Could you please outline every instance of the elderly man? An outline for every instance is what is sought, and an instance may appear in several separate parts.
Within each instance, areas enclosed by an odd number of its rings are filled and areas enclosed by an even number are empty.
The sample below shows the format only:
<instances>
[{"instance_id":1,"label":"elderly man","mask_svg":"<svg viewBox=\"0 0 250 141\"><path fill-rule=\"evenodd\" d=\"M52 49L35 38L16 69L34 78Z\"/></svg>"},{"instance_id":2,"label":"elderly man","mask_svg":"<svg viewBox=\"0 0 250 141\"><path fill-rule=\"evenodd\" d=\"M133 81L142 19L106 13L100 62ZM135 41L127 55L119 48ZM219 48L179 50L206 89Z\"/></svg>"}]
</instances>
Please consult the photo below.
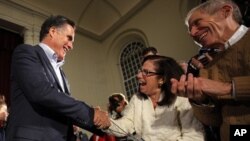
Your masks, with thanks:
<instances>
[{"instance_id":1,"label":"elderly man","mask_svg":"<svg viewBox=\"0 0 250 141\"><path fill-rule=\"evenodd\" d=\"M250 33L247 28L242 23L242 19L240 11L236 4L231 1L225 0L214 0L212 1L208 1L192 9L188 14L186 18L186 22L190 35L196 43L201 46L202 50L213 50L213 55L209 55L210 51L203 57L207 58L207 61L199 61L199 58L193 58L193 65L200 68L199 74L196 78L192 73L188 73L187 76L182 75L181 80L171 79L172 85L171 91L180 96L184 96L190 98L196 116L204 125L220 128L220 139L223 141L229 141L230 134L230 125L250 125L250 55Z\"/></svg>"}]
</instances>

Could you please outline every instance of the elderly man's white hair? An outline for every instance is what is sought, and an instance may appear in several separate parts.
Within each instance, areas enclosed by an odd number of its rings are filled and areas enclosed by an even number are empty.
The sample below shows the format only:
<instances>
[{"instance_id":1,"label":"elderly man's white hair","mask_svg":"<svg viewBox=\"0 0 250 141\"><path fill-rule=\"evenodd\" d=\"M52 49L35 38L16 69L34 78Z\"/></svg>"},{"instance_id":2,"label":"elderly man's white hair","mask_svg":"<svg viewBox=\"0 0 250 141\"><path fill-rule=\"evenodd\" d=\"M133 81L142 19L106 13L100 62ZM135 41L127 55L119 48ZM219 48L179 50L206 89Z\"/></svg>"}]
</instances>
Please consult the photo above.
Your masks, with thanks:
<instances>
[{"instance_id":1,"label":"elderly man's white hair","mask_svg":"<svg viewBox=\"0 0 250 141\"><path fill-rule=\"evenodd\" d=\"M189 11L185 19L185 24L189 27L188 21L191 16L194 13L192 12L198 11L198 10L206 13L207 14L212 15L218 11L222 6L227 5L231 5L233 9L233 18L237 23L242 24L242 16L239 8L233 1L229 0L209 0L201 4L196 7L195 7Z\"/></svg>"}]
</instances>

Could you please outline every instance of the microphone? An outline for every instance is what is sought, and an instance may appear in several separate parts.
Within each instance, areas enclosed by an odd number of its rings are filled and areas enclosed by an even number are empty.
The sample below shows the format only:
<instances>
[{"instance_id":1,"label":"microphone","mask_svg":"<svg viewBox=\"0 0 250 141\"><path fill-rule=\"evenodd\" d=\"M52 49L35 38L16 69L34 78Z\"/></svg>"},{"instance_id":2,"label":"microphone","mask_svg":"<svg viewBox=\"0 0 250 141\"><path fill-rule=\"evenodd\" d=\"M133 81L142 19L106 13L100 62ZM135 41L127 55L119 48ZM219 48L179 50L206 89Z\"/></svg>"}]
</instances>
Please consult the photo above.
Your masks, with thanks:
<instances>
[{"instance_id":1,"label":"microphone","mask_svg":"<svg viewBox=\"0 0 250 141\"><path fill-rule=\"evenodd\" d=\"M199 51L199 53L191 58L188 62L187 73L188 75L188 73L192 73L195 77L199 76L199 68L198 68L192 64L192 58L194 58L198 60L203 66L205 66L211 61L206 57L205 53L206 55L206 53L212 58L220 52L222 51L220 49L212 48L201 48Z\"/></svg>"}]
</instances>

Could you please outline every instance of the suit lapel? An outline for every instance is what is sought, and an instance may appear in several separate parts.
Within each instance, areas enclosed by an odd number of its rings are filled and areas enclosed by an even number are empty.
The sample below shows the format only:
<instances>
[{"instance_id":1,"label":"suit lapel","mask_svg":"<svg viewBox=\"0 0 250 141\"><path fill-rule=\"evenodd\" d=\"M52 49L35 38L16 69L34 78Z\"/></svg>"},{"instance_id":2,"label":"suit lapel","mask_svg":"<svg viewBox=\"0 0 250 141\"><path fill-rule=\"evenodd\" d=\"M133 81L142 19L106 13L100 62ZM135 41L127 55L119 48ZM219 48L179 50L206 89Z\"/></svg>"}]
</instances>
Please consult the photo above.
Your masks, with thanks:
<instances>
[{"instance_id":1,"label":"suit lapel","mask_svg":"<svg viewBox=\"0 0 250 141\"><path fill-rule=\"evenodd\" d=\"M69 87L70 89L68 81L62 69L60 67L61 76L62 74L63 83L65 91L65 93L70 94L70 90Z\"/></svg>"},{"instance_id":2,"label":"suit lapel","mask_svg":"<svg viewBox=\"0 0 250 141\"><path fill-rule=\"evenodd\" d=\"M36 49L37 47L37 51L41 61L43 65L47 75L49 75L48 79L54 83L56 82L57 85L61 92L62 91L63 93L63 90L60 84L57 76L51 64L44 51L39 45L35 46Z\"/></svg>"}]
</instances>

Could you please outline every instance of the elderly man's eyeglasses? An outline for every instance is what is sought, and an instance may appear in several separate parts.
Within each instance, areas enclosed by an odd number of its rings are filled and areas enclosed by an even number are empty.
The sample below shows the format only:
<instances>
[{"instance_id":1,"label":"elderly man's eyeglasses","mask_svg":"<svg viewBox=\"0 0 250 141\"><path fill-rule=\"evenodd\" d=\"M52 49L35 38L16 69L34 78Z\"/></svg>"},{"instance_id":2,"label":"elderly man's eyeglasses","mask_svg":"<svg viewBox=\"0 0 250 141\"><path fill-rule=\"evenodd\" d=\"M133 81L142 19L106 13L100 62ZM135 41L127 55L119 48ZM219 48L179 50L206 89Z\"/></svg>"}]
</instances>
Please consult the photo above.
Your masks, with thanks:
<instances>
[{"instance_id":1,"label":"elderly man's eyeglasses","mask_svg":"<svg viewBox=\"0 0 250 141\"><path fill-rule=\"evenodd\" d=\"M142 73L143 76L147 76L147 77L155 75L161 75L161 73L151 71L143 69L139 69L138 72L138 73Z\"/></svg>"}]
</instances>

